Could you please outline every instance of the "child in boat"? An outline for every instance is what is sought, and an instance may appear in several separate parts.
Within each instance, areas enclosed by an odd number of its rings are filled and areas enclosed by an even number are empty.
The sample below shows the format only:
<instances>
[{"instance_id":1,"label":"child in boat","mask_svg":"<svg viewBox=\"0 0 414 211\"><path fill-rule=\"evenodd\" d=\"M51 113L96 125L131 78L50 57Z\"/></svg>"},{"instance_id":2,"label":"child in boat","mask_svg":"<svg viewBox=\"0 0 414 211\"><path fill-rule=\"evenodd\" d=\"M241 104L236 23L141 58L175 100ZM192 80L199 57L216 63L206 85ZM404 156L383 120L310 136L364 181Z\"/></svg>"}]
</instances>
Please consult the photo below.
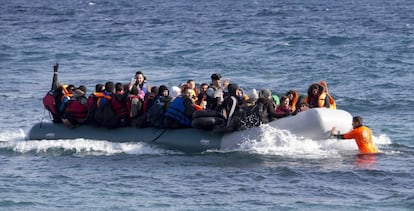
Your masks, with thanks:
<instances>
[{"instance_id":1,"label":"child in boat","mask_svg":"<svg viewBox=\"0 0 414 211\"><path fill-rule=\"evenodd\" d=\"M276 113L280 115L286 115L284 116L290 115L292 114L292 110L289 104L289 98L287 96L283 96L281 99L281 103L276 109Z\"/></svg>"}]
</instances>

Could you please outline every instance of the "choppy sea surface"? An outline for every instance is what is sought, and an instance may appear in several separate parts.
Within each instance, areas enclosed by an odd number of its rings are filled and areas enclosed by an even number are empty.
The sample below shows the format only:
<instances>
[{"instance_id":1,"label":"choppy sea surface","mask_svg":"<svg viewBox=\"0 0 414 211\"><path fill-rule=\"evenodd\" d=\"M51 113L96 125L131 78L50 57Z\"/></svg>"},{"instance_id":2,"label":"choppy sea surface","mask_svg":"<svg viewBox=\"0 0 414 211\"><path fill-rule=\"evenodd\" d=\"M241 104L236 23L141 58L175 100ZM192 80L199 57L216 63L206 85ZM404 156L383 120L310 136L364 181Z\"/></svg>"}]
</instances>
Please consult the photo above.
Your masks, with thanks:
<instances>
[{"instance_id":1,"label":"choppy sea surface","mask_svg":"<svg viewBox=\"0 0 414 211\"><path fill-rule=\"evenodd\" d=\"M414 210L414 205L414 99L414 1L407 0L309 1L252 0L168 1L107 1L2 0L0 6L0 83L2 88L0 102L0 210L273 210ZM260 142L252 141L233 151L213 151L191 154L161 148L144 143L113 143L101 140L25 140L25 134L35 122L49 120L40 100L50 87L53 66L56 62L60 64L60 81L69 84L86 85L90 93L96 83L102 83L108 80L127 82L137 70L143 71L151 85L176 85L193 78L197 83L208 82L211 74L217 72L246 90L268 88L281 94L293 88L304 94L310 84L322 80L328 81L330 93L335 97L339 108L364 118L364 123L374 131L374 141L382 153L376 156L359 156L354 141L301 139L273 128L263 126L268 135Z\"/></svg>"}]
</instances>

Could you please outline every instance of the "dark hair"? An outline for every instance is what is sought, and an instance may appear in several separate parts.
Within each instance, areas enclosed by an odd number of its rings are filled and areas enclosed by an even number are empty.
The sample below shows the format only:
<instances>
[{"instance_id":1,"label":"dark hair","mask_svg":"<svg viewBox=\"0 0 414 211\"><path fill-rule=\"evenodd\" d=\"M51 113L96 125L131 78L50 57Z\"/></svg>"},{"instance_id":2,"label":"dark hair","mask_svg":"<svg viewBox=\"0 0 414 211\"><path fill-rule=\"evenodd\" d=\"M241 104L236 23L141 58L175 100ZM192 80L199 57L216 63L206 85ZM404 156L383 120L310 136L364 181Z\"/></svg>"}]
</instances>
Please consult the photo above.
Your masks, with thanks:
<instances>
[{"instance_id":1,"label":"dark hair","mask_svg":"<svg viewBox=\"0 0 414 211\"><path fill-rule=\"evenodd\" d=\"M211 80L220 80L222 78L221 74L217 73L215 73L211 75Z\"/></svg>"},{"instance_id":2,"label":"dark hair","mask_svg":"<svg viewBox=\"0 0 414 211\"><path fill-rule=\"evenodd\" d=\"M324 87L321 85L317 83L310 85L308 89L308 93L307 91L308 96L312 96L312 91L313 89L317 89L318 90L318 94L316 95L320 95L324 90Z\"/></svg>"},{"instance_id":3,"label":"dark hair","mask_svg":"<svg viewBox=\"0 0 414 211\"><path fill-rule=\"evenodd\" d=\"M362 125L363 121L362 117L358 116L354 116L356 117L353 117L353 122L357 122Z\"/></svg>"},{"instance_id":4,"label":"dark hair","mask_svg":"<svg viewBox=\"0 0 414 211\"><path fill-rule=\"evenodd\" d=\"M119 82L118 81L115 85L115 91L122 91L123 88L123 84Z\"/></svg>"},{"instance_id":5,"label":"dark hair","mask_svg":"<svg viewBox=\"0 0 414 211\"><path fill-rule=\"evenodd\" d=\"M144 75L143 76L145 81L146 79L146 78L144 74L141 72L143 71L138 71L135 73L135 77L140 74L140 75Z\"/></svg>"},{"instance_id":6,"label":"dark hair","mask_svg":"<svg viewBox=\"0 0 414 211\"><path fill-rule=\"evenodd\" d=\"M290 95L290 94L294 95L294 91L293 90L289 90L286 94L286 96Z\"/></svg>"},{"instance_id":7,"label":"dark hair","mask_svg":"<svg viewBox=\"0 0 414 211\"><path fill-rule=\"evenodd\" d=\"M109 81L105 83L105 90L111 92L114 90L114 83L110 81Z\"/></svg>"},{"instance_id":8,"label":"dark hair","mask_svg":"<svg viewBox=\"0 0 414 211\"><path fill-rule=\"evenodd\" d=\"M155 93L153 94L158 95L159 89L157 86L153 86L152 88L151 86L151 93Z\"/></svg>"},{"instance_id":9,"label":"dark hair","mask_svg":"<svg viewBox=\"0 0 414 211\"><path fill-rule=\"evenodd\" d=\"M67 90L70 91L68 90L73 90L74 91L75 90L75 86L71 84L67 86Z\"/></svg>"},{"instance_id":10,"label":"dark hair","mask_svg":"<svg viewBox=\"0 0 414 211\"><path fill-rule=\"evenodd\" d=\"M194 82L194 80L193 79L189 79L188 81L187 79L187 83Z\"/></svg>"},{"instance_id":11,"label":"dark hair","mask_svg":"<svg viewBox=\"0 0 414 211\"><path fill-rule=\"evenodd\" d=\"M134 95L138 95L139 91L140 90L136 87L138 86L133 85L131 89L130 94Z\"/></svg>"},{"instance_id":12,"label":"dark hair","mask_svg":"<svg viewBox=\"0 0 414 211\"><path fill-rule=\"evenodd\" d=\"M104 85L102 84L96 84L95 87L95 92L102 92L104 87Z\"/></svg>"},{"instance_id":13,"label":"dark hair","mask_svg":"<svg viewBox=\"0 0 414 211\"><path fill-rule=\"evenodd\" d=\"M168 95L169 95L169 91L167 87L168 86L162 85L160 86L159 86L158 90L158 94L159 96L163 96L163 93L166 89L168 91Z\"/></svg>"},{"instance_id":14,"label":"dark hair","mask_svg":"<svg viewBox=\"0 0 414 211\"><path fill-rule=\"evenodd\" d=\"M81 85L77 88L80 90L85 93L86 93L87 89L86 86L82 85Z\"/></svg>"},{"instance_id":15,"label":"dark hair","mask_svg":"<svg viewBox=\"0 0 414 211\"><path fill-rule=\"evenodd\" d=\"M286 99L290 99L286 96L282 96L280 100L281 103L285 101Z\"/></svg>"},{"instance_id":16,"label":"dark hair","mask_svg":"<svg viewBox=\"0 0 414 211\"><path fill-rule=\"evenodd\" d=\"M228 90L229 95L232 96L236 96L236 93L239 88L238 84L234 83L230 83L232 84L229 84L227 88Z\"/></svg>"},{"instance_id":17,"label":"dark hair","mask_svg":"<svg viewBox=\"0 0 414 211\"><path fill-rule=\"evenodd\" d=\"M201 87L204 86L208 86L208 84L207 83L203 83L199 86Z\"/></svg>"}]
</instances>

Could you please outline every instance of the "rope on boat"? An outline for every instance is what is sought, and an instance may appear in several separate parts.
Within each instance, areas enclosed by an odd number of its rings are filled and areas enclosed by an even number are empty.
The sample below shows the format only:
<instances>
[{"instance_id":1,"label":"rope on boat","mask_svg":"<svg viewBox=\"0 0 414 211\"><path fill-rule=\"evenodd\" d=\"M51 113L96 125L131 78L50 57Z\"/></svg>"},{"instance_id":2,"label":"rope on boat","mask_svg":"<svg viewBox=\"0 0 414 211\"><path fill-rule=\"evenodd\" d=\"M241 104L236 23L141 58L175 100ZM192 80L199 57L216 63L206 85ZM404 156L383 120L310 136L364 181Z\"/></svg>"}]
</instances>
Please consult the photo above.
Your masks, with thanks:
<instances>
[{"instance_id":1,"label":"rope on boat","mask_svg":"<svg viewBox=\"0 0 414 211\"><path fill-rule=\"evenodd\" d=\"M164 129L158 136L154 138L151 142L154 142L160 138L167 130L168 129Z\"/></svg>"}]
</instances>

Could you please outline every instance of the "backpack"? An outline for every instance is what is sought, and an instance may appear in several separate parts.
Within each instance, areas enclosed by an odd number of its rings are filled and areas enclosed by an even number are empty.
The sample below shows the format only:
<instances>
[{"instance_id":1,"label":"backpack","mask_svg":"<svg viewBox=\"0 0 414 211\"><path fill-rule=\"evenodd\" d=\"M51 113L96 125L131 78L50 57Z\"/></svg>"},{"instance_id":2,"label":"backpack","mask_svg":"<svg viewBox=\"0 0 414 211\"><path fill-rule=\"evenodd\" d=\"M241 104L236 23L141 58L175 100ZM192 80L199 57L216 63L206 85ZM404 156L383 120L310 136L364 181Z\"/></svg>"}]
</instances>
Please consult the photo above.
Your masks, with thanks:
<instances>
[{"instance_id":1,"label":"backpack","mask_svg":"<svg viewBox=\"0 0 414 211\"><path fill-rule=\"evenodd\" d=\"M96 121L100 125L109 129L112 129L117 127L118 125L119 127L119 121L120 121L118 116L113 110L111 106L111 102L110 101L106 101L104 104L97 109L94 116Z\"/></svg>"},{"instance_id":2,"label":"backpack","mask_svg":"<svg viewBox=\"0 0 414 211\"><path fill-rule=\"evenodd\" d=\"M164 119L165 107L157 103L156 102L153 106L148 109L148 114L149 120L154 127L159 128L163 128L164 126Z\"/></svg>"},{"instance_id":3,"label":"backpack","mask_svg":"<svg viewBox=\"0 0 414 211\"><path fill-rule=\"evenodd\" d=\"M259 102L254 105L246 109L245 110L244 118L240 119L241 123L240 129L247 129L253 127L257 127L261 125L263 123L268 123L269 121L268 117L269 113L267 109L263 103Z\"/></svg>"}]
</instances>

